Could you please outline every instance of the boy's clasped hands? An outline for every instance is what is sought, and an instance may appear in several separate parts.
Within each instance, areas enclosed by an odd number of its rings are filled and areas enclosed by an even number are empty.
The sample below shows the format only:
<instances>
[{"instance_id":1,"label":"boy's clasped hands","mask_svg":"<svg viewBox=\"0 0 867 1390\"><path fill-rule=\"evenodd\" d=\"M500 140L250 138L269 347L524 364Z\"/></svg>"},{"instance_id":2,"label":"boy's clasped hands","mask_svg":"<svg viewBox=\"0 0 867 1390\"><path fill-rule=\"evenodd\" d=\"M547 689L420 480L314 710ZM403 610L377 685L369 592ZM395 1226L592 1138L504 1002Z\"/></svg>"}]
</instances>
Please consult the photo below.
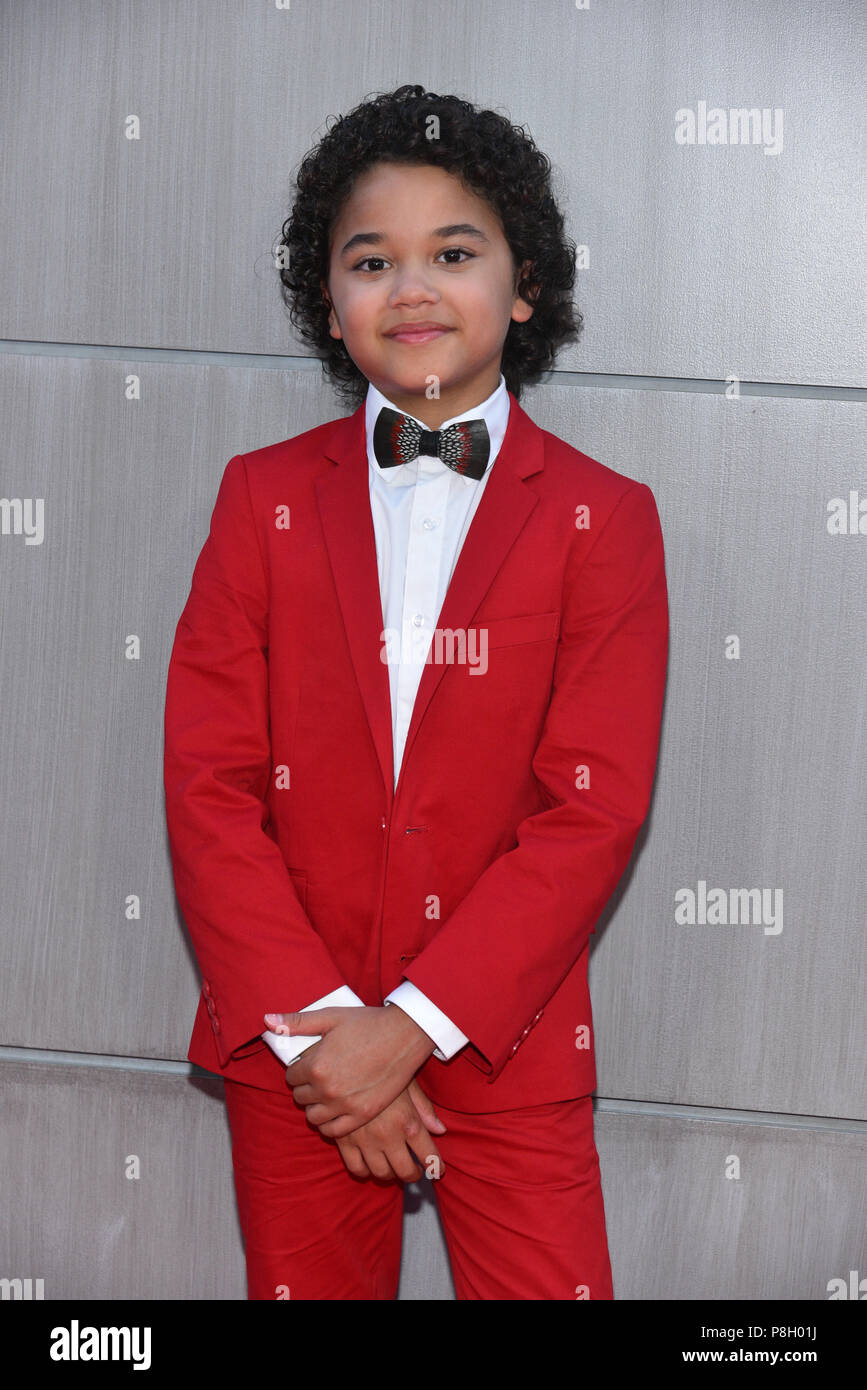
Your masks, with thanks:
<instances>
[{"instance_id":1,"label":"boy's clasped hands","mask_svg":"<svg viewBox=\"0 0 867 1390\"><path fill-rule=\"evenodd\" d=\"M285 1070L296 1101L305 1107L308 1120L327 1138L335 1140L347 1169L356 1176L413 1182L423 1167L428 1177L440 1177L445 1168L431 1133L447 1131L414 1076L436 1045L417 1023L396 1004L378 1007L330 1007L300 1013L264 1015L267 1027L280 1035L323 1035Z\"/></svg>"}]
</instances>

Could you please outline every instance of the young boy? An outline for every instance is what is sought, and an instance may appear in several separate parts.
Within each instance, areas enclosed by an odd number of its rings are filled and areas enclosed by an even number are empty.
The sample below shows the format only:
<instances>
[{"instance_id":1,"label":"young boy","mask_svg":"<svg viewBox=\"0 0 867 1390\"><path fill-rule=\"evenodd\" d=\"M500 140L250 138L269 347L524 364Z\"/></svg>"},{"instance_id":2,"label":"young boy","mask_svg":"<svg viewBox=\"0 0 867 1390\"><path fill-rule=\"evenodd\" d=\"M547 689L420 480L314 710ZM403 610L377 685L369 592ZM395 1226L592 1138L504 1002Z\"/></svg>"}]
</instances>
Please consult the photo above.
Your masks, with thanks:
<instances>
[{"instance_id":1,"label":"young boy","mask_svg":"<svg viewBox=\"0 0 867 1390\"><path fill-rule=\"evenodd\" d=\"M354 412L295 437L229 460L170 656L165 717L165 794L176 889L204 977L189 1059L224 1076L250 1299L394 1299L399 1280L403 1182L432 1177L459 1299L613 1298L591 1099L596 1080L587 974L589 936L628 861L650 802L667 664L668 614L662 538L653 493L536 426L517 401L581 327L571 301L575 254L549 187L550 164L521 129L468 103L410 85L364 103L334 125L301 165L292 215L283 228L281 282L294 319Z\"/></svg>"}]
</instances>

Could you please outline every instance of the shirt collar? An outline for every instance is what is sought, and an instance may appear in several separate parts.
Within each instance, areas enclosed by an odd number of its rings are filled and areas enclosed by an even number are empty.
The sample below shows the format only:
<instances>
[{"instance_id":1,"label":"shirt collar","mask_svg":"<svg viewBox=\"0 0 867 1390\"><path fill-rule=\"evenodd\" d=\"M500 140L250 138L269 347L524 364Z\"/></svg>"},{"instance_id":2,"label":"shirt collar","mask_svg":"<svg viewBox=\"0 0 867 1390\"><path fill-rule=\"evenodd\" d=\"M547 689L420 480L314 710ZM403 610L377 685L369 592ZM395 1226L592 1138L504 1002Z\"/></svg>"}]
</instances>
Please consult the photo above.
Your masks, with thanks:
<instances>
[{"instance_id":1,"label":"shirt collar","mask_svg":"<svg viewBox=\"0 0 867 1390\"><path fill-rule=\"evenodd\" d=\"M490 439L490 450L488 463L485 472L486 476L496 459L504 438L509 418L510 402L504 376L500 373L498 385L488 398L480 404L458 415L442 422L439 428L474 418L483 418L487 427ZM376 458L373 448L373 436L376 420L380 410L384 407L399 409L373 385L369 383L365 408L366 440L369 465L384 480L389 483L405 482L408 468L416 473L415 460L409 464L383 469ZM429 428L423 421L417 421L424 430Z\"/></svg>"}]
</instances>

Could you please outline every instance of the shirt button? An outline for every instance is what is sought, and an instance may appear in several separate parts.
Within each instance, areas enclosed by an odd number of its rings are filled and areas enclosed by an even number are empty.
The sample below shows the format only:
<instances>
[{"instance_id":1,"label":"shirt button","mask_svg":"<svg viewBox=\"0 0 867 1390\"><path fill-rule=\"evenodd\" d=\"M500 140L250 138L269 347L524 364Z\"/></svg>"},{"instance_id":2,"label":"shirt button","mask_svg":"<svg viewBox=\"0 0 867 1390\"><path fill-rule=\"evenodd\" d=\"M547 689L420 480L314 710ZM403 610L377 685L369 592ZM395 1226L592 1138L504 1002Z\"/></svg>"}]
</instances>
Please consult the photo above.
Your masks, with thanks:
<instances>
[{"instance_id":1,"label":"shirt button","mask_svg":"<svg viewBox=\"0 0 867 1390\"><path fill-rule=\"evenodd\" d=\"M428 517L424 519L422 523L423 527L426 531L430 531L436 527L437 523L434 519Z\"/></svg>"},{"instance_id":2,"label":"shirt button","mask_svg":"<svg viewBox=\"0 0 867 1390\"><path fill-rule=\"evenodd\" d=\"M423 614L418 613L413 616L412 623L416 628L420 627L424 625L425 619Z\"/></svg>"}]
</instances>

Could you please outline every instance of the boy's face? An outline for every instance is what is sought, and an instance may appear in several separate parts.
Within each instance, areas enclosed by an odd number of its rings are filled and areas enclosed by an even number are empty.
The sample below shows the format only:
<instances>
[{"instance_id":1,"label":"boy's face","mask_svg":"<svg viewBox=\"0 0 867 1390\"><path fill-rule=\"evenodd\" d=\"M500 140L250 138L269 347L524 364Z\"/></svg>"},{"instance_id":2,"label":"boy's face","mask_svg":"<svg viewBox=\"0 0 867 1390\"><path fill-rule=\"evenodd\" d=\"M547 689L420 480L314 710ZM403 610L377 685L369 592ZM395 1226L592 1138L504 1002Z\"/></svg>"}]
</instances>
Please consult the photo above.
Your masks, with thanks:
<instances>
[{"instance_id":1,"label":"boy's face","mask_svg":"<svg viewBox=\"0 0 867 1390\"><path fill-rule=\"evenodd\" d=\"M332 232L327 289L331 337L343 338L348 353L363 375L400 409L419 418L430 430L483 402L498 385L503 344L511 320L527 321L534 307L515 294L516 278L512 255L495 210L484 200L466 189L457 177L435 166L394 165L382 161L359 178ZM414 323L438 326L426 333L395 335L394 331ZM428 399L424 392L432 376L439 384L439 399Z\"/></svg>"}]
</instances>

